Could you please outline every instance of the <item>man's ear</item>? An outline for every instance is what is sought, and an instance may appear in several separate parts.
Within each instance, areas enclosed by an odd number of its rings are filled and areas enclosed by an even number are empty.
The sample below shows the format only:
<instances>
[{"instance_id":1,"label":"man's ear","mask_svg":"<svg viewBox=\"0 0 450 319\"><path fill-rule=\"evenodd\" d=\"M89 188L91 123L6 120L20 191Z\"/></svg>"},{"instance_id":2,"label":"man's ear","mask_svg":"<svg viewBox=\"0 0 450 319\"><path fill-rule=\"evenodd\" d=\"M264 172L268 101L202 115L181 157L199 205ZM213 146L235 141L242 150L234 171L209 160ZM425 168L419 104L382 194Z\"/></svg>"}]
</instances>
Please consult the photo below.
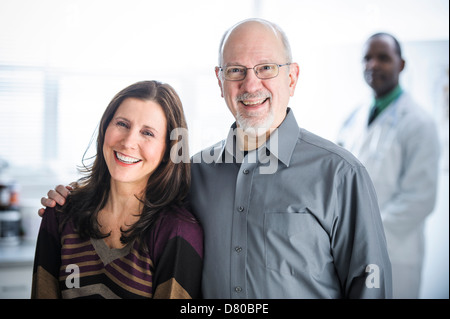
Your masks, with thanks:
<instances>
[{"instance_id":1,"label":"man's ear","mask_svg":"<svg viewBox=\"0 0 450 319\"><path fill-rule=\"evenodd\" d=\"M405 66L406 63L404 59L401 59L400 64L400 68L399 72L402 72L404 70Z\"/></svg>"},{"instance_id":2,"label":"man's ear","mask_svg":"<svg viewBox=\"0 0 450 319\"><path fill-rule=\"evenodd\" d=\"M223 89L222 82L220 74L220 68L216 66L215 69L216 77L218 81L218 84L220 88L221 92L221 96L223 99L224 95Z\"/></svg>"},{"instance_id":3,"label":"man's ear","mask_svg":"<svg viewBox=\"0 0 450 319\"><path fill-rule=\"evenodd\" d=\"M299 66L297 63L293 63L289 65L289 81L290 79L289 85L290 95L291 97L294 96L295 89L297 84L300 70L299 71Z\"/></svg>"}]
</instances>

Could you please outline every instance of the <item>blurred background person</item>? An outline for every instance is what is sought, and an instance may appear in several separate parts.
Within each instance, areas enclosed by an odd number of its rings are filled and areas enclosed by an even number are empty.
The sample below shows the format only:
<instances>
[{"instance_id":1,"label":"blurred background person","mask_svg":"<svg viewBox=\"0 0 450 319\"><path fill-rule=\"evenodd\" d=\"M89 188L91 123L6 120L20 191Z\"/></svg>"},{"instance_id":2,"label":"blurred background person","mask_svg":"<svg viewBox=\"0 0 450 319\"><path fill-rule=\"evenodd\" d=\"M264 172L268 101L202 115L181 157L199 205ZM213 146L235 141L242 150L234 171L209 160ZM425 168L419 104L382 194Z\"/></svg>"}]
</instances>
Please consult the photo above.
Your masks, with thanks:
<instances>
[{"instance_id":1,"label":"blurred background person","mask_svg":"<svg viewBox=\"0 0 450 319\"><path fill-rule=\"evenodd\" d=\"M412 96L403 90L399 83L399 77L405 66L400 44L395 37L387 33L375 33L365 42L363 54L364 78L373 91L373 100L371 104L363 105L352 112L344 122L338 136L338 143L354 153L366 167L373 181L377 194L386 236L393 274L393 298L419 298L420 287L425 245L424 231L426 219L434 209L437 192L440 146L437 128L433 118L413 100Z\"/></svg>"}]
</instances>

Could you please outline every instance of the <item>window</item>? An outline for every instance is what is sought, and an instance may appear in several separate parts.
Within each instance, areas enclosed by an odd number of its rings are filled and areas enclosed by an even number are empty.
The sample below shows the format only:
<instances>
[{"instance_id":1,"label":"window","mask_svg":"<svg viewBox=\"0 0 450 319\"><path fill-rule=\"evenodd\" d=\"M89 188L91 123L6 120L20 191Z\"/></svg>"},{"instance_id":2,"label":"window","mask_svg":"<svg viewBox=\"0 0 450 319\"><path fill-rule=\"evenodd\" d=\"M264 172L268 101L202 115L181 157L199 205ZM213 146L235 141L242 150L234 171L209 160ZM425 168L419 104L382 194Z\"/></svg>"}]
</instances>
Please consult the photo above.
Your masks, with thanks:
<instances>
[{"instance_id":1,"label":"window","mask_svg":"<svg viewBox=\"0 0 450 319\"><path fill-rule=\"evenodd\" d=\"M45 73L38 70L9 67L0 67L0 150L0 158L12 164L21 166L26 165L38 166L42 164L44 160L43 155L43 144L45 133L45 125L53 125L45 121L44 117L45 109Z\"/></svg>"}]
</instances>

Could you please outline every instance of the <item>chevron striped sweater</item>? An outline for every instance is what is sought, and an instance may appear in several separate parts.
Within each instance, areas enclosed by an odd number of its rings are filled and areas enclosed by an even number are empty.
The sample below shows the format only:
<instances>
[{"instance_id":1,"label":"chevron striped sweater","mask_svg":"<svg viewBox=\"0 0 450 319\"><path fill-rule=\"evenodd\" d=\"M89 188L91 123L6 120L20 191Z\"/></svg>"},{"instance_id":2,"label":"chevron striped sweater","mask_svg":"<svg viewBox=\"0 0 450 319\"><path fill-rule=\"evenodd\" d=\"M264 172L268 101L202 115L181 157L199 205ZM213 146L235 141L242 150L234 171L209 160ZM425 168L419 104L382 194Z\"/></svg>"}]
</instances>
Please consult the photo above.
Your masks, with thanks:
<instances>
[{"instance_id":1,"label":"chevron striped sweater","mask_svg":"<svg viewBox=\"0 0 450 319\"><path fill-rule=\"evenodd\" d=\"M53 208L47 208L41 223L36 249L33 271L32 298L160 298L169 299L200 298L203 249L203 233L201 227L187 210L181 209L164 213L155 225L148 239L149 253L141 249L136 241L132 242L120 249L110 249L102 239L81 239L75 231L71 223L67 223L59 233L58 214Z\"/></svg>"}]
</instances>

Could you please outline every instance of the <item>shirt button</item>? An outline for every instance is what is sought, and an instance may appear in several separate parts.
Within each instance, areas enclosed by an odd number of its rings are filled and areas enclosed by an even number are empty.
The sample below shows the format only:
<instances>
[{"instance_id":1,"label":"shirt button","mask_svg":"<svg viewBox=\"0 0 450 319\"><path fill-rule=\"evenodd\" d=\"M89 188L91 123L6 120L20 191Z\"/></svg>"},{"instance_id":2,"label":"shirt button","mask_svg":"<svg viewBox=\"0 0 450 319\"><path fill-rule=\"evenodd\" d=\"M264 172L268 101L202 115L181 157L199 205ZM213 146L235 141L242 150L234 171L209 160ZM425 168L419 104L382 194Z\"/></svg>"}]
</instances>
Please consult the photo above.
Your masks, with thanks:
<instances>
[{"instance_id":1,"label":"shirt button","mask_svg":"<svg viewBox=\"0 0 450 319\"><path fill-rule=\"evenodd\" d=\"M243 206L239 206L238 209L239 212L243 212L244 211L244 207Z\"/></svg>"},{"instance_id":2,"label":"shirt button","mask_svg":"<svg viewBox=\"0 0 450 319\"><path fill-rule=\"evenodd\" d=\"M235 249L236 252L239 253L242 251L242 247L238 246L236 246Z\"/></svg>"},{"instance_id":3,"label":"shirt button","mask_svg":"<svg viewBox=\"0 0 450 319\"><path fill-rule=\"evenodd\" d=\"M239 293L242 292L242 288L240 286L236 286L238 287L235 287L235 292Z\"/></svg>"},{"instance_id":4,"label":"shirt button","mask_svg":"<svg viewBox=\"0 0 450 319\"><path fill-rule=\"evenodd\" d=\"M248 174L249 172L249 170L248 169L244 169L243 172L244 174Z\"/></svg>"}]
</instances>

